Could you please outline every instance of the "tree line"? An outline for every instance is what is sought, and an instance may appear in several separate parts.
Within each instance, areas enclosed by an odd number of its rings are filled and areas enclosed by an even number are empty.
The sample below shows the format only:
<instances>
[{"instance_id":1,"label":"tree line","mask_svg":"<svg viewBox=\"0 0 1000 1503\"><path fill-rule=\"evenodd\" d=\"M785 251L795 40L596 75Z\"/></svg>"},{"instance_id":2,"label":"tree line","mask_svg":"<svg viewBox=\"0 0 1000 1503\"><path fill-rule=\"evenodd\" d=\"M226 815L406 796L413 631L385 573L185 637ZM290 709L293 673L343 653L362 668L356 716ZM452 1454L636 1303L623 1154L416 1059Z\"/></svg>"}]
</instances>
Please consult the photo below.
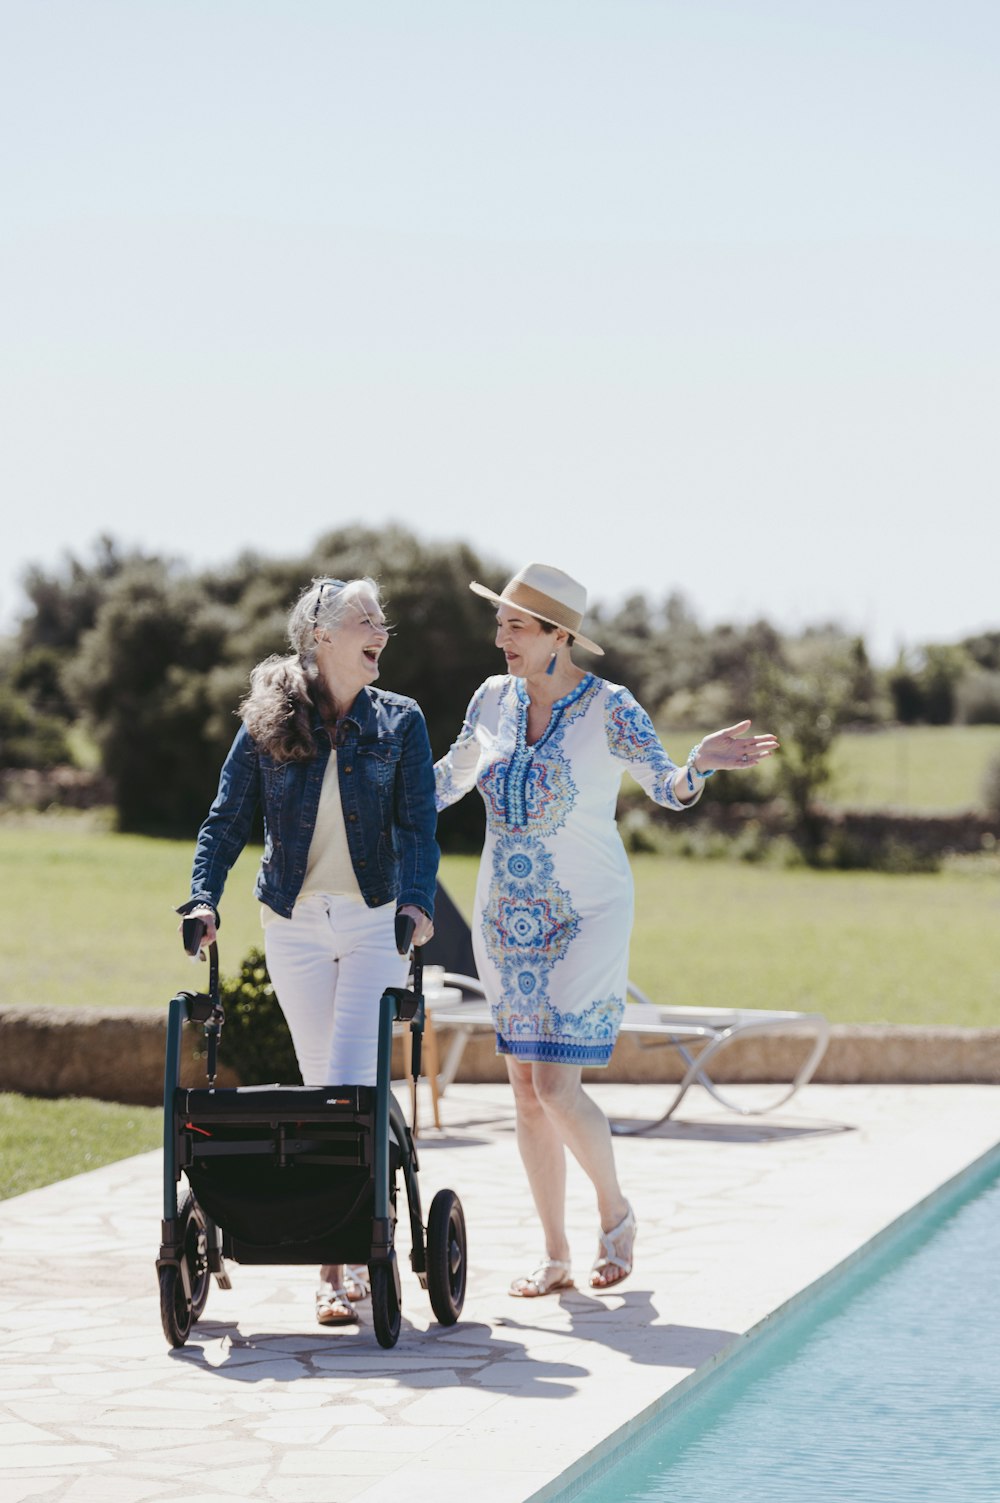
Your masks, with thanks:
<instances>
[{"instance_id":1,"label":"tree line","mask_svg":"<svg viewBox=\"0 0 1000 1503\"><path fill-rule=\"evenodd\" d=\"M29 606L17 632L0 648L0 768L48 767L72 762L81 734L97 749L122 830L192 835L209 805L253 663L287 648L283 631L289 607L311 577L371 575L380 581L395 632L386 650L380 684L416 698L425 714L435 755L441 755L457 732L464 706L482 678L499 670L490 614L467 587L473 577L499 590L511 571L510 561L484 559L465 543L427 543L405 529L349 526L323 535L307 555L279 560L246 551L225 567L199 570L158 555L122 549L111 537L100 538L88 559L68 556L58 569L30 568L23 582ZM613 610L596 603L588 627L607 649L599 671L630 688L660 724L710 729L748 713L782 737L779 783L804 843L811 809L827 774L829 747L845 725L1000 721L1000 631L981 634L955 646L929 646L885 672L872 668L863 639L826 624L790 637L764 621L703 627L680 593L659 601L638 593ZM442 842L454 848L475 844L482 826L477 800L465 800L442 817Z\"/></svg>"}]
</instances>

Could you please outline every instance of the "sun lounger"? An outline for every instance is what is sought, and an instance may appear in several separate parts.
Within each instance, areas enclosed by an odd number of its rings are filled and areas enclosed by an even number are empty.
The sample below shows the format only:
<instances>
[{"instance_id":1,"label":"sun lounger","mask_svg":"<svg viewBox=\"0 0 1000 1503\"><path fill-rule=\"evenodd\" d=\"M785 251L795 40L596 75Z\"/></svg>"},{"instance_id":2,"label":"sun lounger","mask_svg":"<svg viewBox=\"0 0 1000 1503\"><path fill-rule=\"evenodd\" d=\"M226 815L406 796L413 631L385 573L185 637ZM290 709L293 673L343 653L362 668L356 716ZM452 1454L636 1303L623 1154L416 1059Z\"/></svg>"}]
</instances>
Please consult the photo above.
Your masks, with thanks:
<instances>
[{"instance_id":1,"label":"sun lounger","mask_svg":"<svg viewBox=\"0 0 1000 1503\"><path fill-rule=\"evenodd\" d=\"M673 1047L685 1065L682 1079L669 1087L673 1093L663 1114L655 1121L632 1127L616 1124L615 1132L625 1135L648 1131L671 1118L692 1085L698 1083L722 1106L743 1116L764 1114L786 1103L811 1078L827 1046L830 1028L823 1014L776 1010L695 1007L673 1008L656 1005L630 982L629 998L620 1032L640 1035L641 1048ZM738 1103L719 1086L711 1072L722 1052L756 1035L801 1033L810 1045L792 1080L781 1084L776 1095L763 1104L749 1106ZM456 1076L466 1044L475 1032L493 1031L492 1021L479 978L447 972L439 979L453 999L459 990L463 1000L447 1002L433 1008L434 1028L451 1030L451 1037L438 1078L438 1094L442 1094Z\"/></svg>"}]
</instances>

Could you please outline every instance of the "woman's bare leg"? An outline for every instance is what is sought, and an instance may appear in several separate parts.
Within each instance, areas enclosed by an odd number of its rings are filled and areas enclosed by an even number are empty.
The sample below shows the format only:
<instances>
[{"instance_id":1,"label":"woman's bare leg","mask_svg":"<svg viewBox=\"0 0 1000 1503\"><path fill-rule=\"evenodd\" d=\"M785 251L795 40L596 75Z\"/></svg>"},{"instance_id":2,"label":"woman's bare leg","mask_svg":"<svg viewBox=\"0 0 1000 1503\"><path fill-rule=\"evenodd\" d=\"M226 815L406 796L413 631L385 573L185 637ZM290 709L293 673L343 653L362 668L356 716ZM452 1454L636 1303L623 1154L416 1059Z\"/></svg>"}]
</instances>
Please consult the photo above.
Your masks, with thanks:
<instances>
[{"instance_id":1,"label":"woman's bare leg","mask_svg":"<svg viewBox=\"0 0 1000 1503\"><path fill-rule=\"evenodd\" d=\"M602 1229L607 1232L617 1226L628 1213L628 1204L622 1192L616 1170L610 1126L604 1113L582 1087L582 1069L578 1066L537 1062L532 1067L534 1093L554 1131L576 1159L595 1188Z\"/></svg>"},{"instance_id":2,"label":"woman's bare leg","mask_svg":"<svg viewBox=\"0 0 1000 1503\"><path fill-rule=\"evenodd\" d=\"M563 1142L536 1094L532 1077L534 1067L531 1062L520 1062L506 1055L506 1062L515 1100L517 1145L527 1176L533 1200L544 1234L546 1255L550 1258L569 1263L570 1253L565 1227L566 1162Z\"/></svg>"},{"instance_id":3,"label":"woman's bare leg","mask_svg":"<svg viewBox=\"0 0 1000 1503\"><path fill-rule=\"evenodd\" d=\"M507 1067L515 1098L518 1147L545 1238L547 1256L569 1263L570 1251L565 1228L566 1147L570 1150L595 1187L602 1230L611 1232L627 1216L629 1208L618 1181L609 1122L601 1110L582 1088L580 1066L517 1061L507 1055Z\"/></svg>"}]
</instances>

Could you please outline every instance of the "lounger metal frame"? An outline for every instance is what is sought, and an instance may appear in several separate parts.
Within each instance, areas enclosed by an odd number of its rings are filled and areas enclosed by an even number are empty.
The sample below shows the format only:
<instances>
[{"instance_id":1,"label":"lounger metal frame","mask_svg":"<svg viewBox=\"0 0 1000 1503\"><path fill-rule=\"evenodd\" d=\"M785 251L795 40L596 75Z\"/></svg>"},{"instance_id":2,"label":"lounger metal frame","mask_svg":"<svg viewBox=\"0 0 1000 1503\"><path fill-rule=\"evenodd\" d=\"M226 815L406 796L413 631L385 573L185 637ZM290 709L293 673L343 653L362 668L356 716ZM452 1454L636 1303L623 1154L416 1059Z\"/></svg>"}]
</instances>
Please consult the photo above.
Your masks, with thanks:
<instances>
[{"instance_id":1,"label":"lounger metal frame","mask_svg":"<svg viewBox=\"0 0 1000 1503\"><path fill-rule=\"evenodd\" d=\"M781 1010L708 1008L669 1008L655 1004L631 982L627 983L630 1001L620 1031L642 1035L642 1048L669 1047L676 1049L686 1069L661 1117L636 1125L615 1124L616 1135L635 1135L648 1132L672 1118L692 1085L699 1084L723 1107L742 1116L762 1115L784 1105L812 1078L829 1041L829 1024L822 1014ZM725 1050L751 1036L795 1032L813 1041L790 1083L782 1083L778 1095L764 1104L745 1106L731 1098L713 1079L708 1069ZM478 978L447 972L442 979L444 985L457 988L473 1000L434 1009L434 1027L454 1030L438 1079L439 1095L455 1079L466 1044L473 1033L493 1028L482 984Z\"/></svg>"}]
</instances>

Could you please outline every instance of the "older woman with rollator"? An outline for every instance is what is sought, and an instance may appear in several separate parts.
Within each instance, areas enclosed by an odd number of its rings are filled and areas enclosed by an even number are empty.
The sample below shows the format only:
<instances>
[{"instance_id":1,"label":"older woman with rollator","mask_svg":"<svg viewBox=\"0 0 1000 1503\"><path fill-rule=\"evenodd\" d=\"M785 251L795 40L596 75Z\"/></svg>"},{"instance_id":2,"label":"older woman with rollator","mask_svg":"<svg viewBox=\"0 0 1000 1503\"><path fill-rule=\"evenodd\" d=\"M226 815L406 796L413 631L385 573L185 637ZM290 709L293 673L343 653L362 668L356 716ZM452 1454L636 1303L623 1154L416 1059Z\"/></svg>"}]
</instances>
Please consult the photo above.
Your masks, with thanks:
<instances>
[{"instance_id":1,"label":"older woman with rollator","mask_svg":"<svg viewBox=\"0 0 1000 1503\"><path fill-rule=\"evenodd\" d=\"M624 1012L634 893L629 863L615 824L615 806L622 773L627 770L657 803L680 812L699 801L707 779L720 770L748 771L777 749L773 735L751 735L749 719L704 737L680 766L669 759L646 712L626 688L605 681L573 662L572 647L600 656L604 650L580 631L586 607L585 588L559 569L532 562L512 578L499 595L474 581L470 589L496 605L496 644L505 658L506 673L487 679L472 697L460 735L436 768L438 808L448 806L477 785L486 805L487 829L474 904L473 945L479 974L491 1007L499 1053L504 1054L515 1100L517 1142L544 1237L544 1253L530 1273L512 1281L510 1294L531 1299L573 1284L565 1218L567 1147L595 1186L599 1219L598 1249L588 1282L601 1292L620 1284L632 1271L637 1218L618 1181L608 1120L581 1084L582 1068L608 1064Z\"/></svg>"},{"instance_id":2,"label":"older woman with rollator","mask_svg":"<svg viewBox=\"0 0 1000 1503\"><path fill-rule=\"evenodd\" d=\"M256 808L264 810L264 852L254 891L260 901L268 972L289 1027L304 1085L376 1083L379 1000L386 987L405 985L407 962L396 950L394 924L397 911L415 920L414 943L423 944L431 935L438 855L431 751L423 716L415 701L374 687L388 634L377 585L370 577L348 581L326 578L312 581L291 612L287 628L292 654L258 663L239 713L243 721L222 770L218 793L198 836L189 900L177 911L205 920L207 944L214 940L225 879L249 837ZM322 1325L337 1325L357 1319L351 1301L367 1293L362 1270L322 1267L315 1311Z\"/></svg>"}]
</instances>

